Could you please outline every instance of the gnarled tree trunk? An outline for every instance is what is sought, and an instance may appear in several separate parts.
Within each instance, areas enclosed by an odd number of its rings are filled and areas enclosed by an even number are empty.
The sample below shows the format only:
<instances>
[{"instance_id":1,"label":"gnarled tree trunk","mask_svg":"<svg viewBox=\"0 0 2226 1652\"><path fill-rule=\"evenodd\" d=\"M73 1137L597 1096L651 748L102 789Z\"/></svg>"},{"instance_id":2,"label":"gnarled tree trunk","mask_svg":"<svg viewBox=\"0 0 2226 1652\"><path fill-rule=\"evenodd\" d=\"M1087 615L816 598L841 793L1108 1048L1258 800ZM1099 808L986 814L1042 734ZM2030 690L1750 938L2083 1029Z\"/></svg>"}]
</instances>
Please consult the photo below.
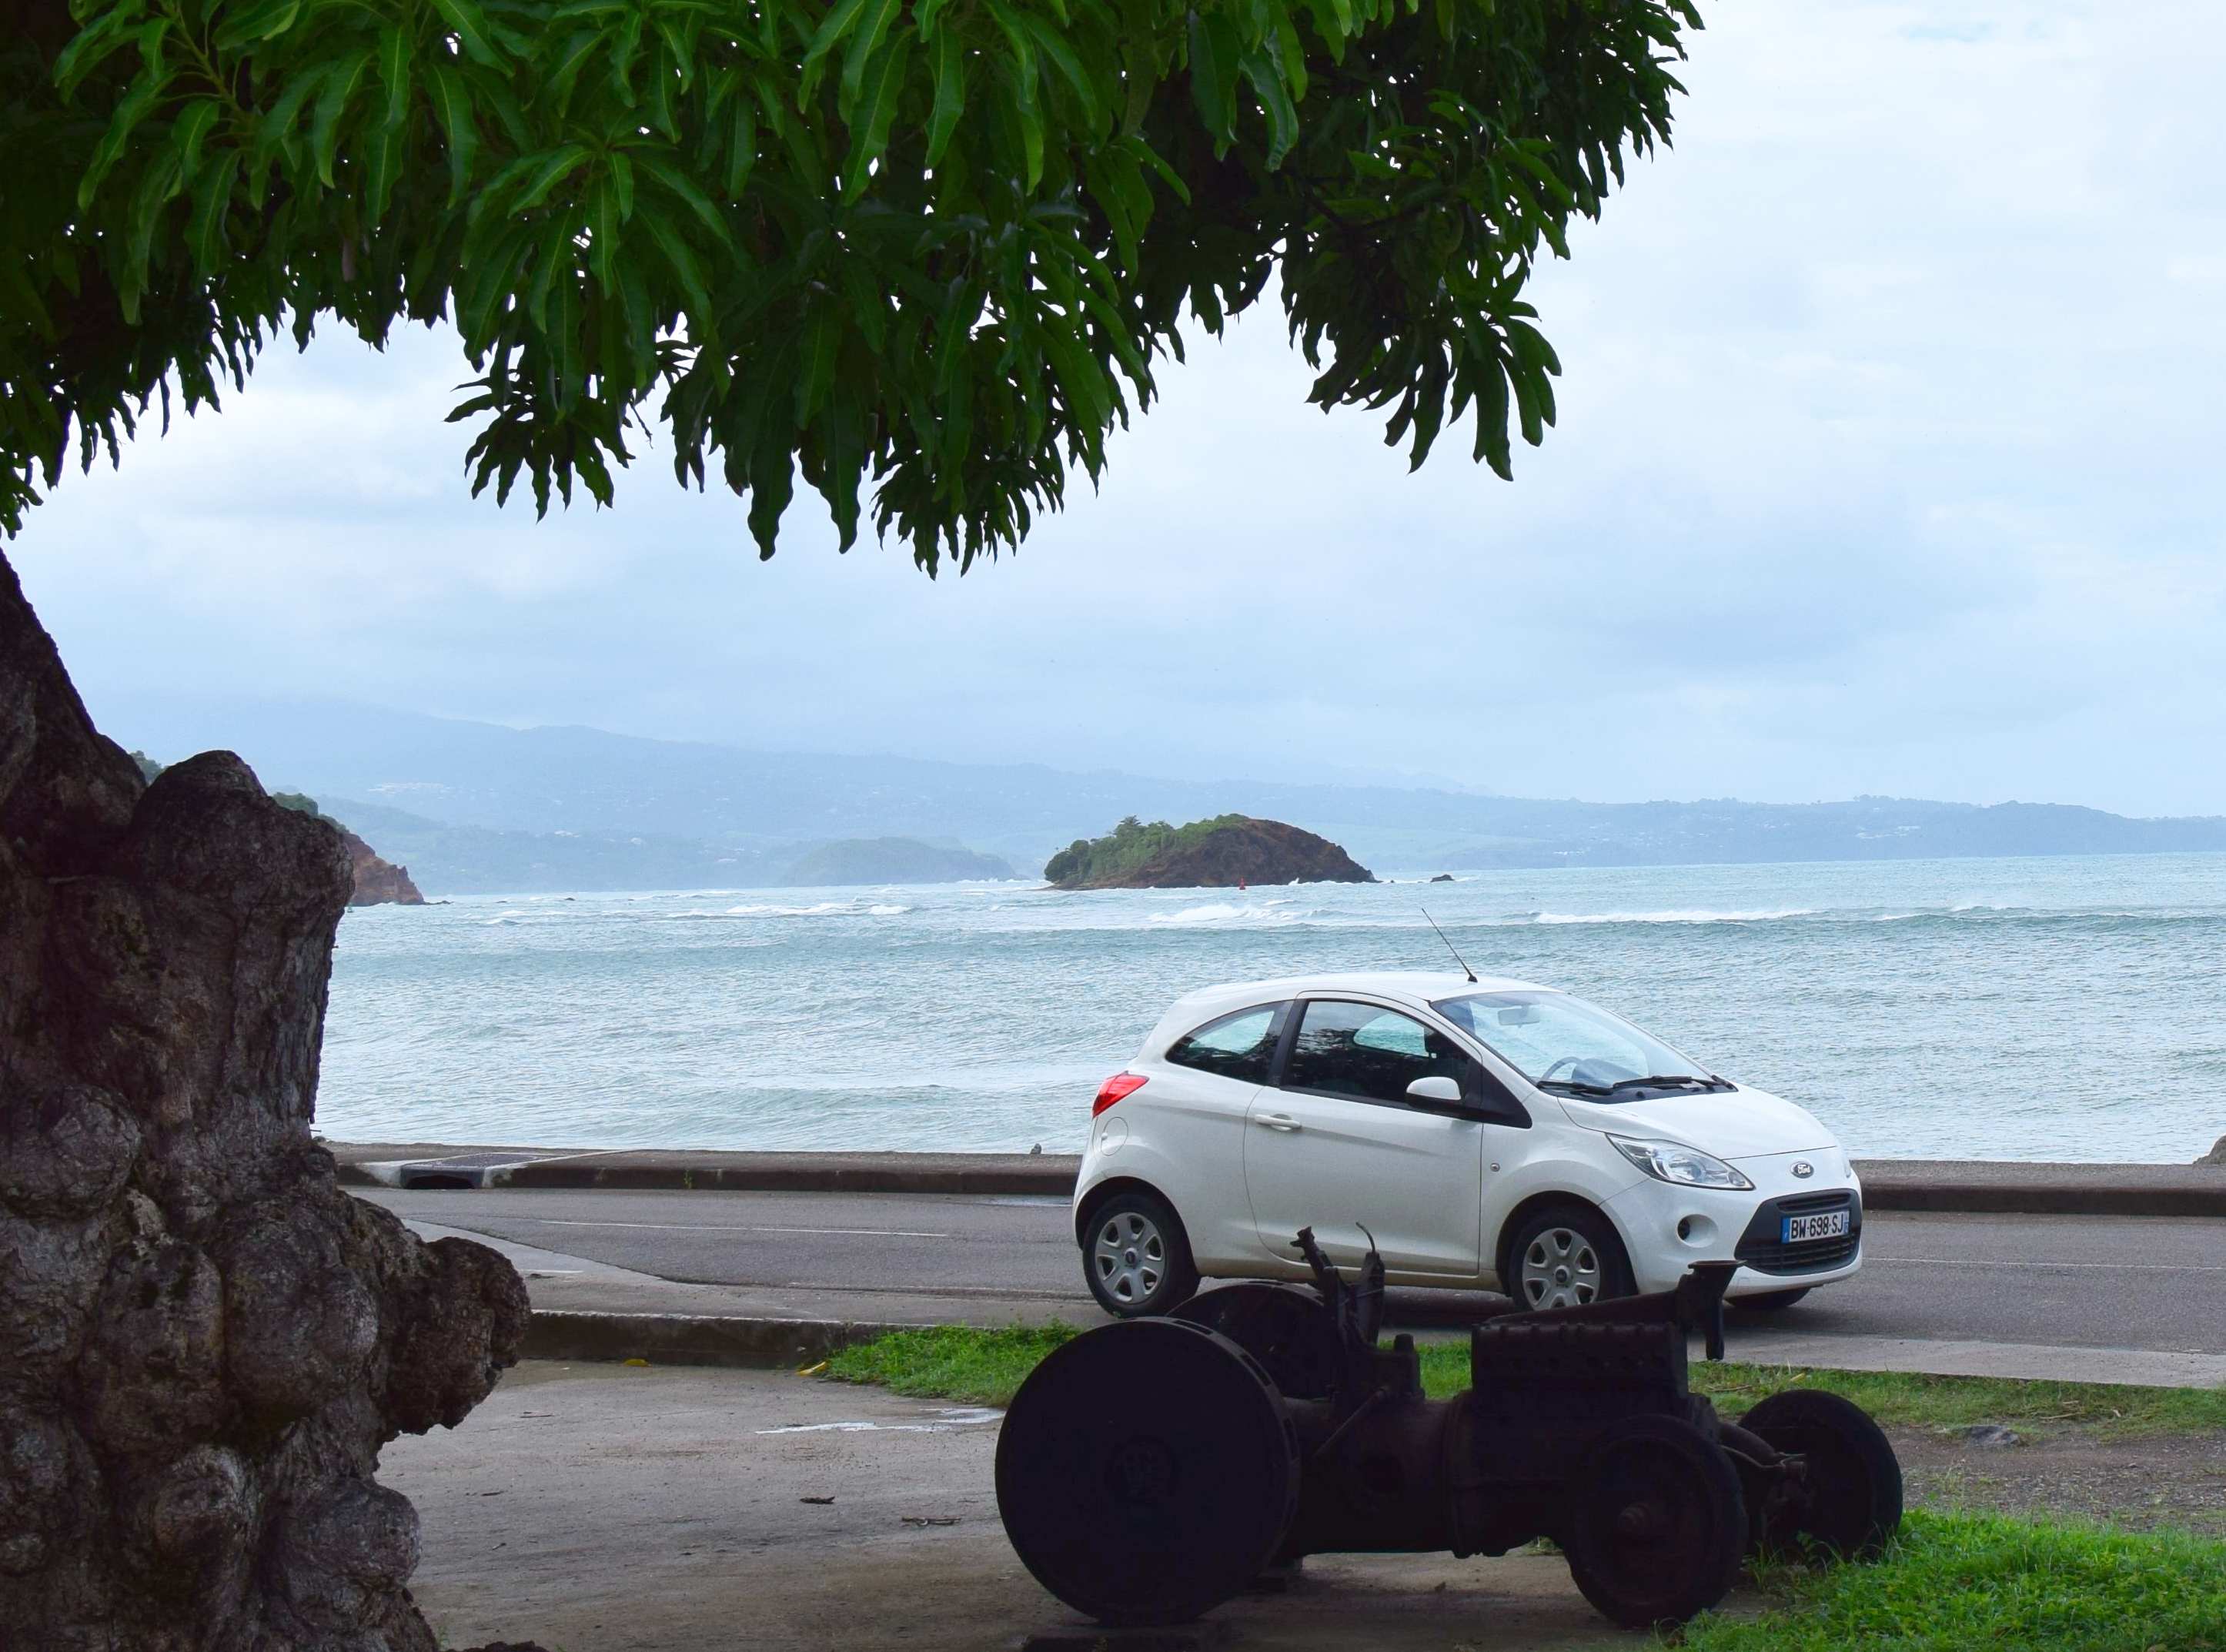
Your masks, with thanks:
<instances>
[{"instance_id":1,"label":"gnarled tree trunk","mask_svg":"<svg viewBox=\"0 0 2226 1652\"><path fill-rule=\"evenodd\" d=\"M455 1239L424 1246L385 1211L346 1196L310 1133L331 945L350 887L350 863L331 824L273 804L238 758L213 752L169 768L149 786L122 750L96 732L4 559L0 559L0 1641L51 1652L429 1652L435 1642L404 1587L418 1554L415 1510L373 1477L384 1440L460 1421L514 1359L528 1311L517 1273L491 1249Z\"/></svg>"}]
</instances>

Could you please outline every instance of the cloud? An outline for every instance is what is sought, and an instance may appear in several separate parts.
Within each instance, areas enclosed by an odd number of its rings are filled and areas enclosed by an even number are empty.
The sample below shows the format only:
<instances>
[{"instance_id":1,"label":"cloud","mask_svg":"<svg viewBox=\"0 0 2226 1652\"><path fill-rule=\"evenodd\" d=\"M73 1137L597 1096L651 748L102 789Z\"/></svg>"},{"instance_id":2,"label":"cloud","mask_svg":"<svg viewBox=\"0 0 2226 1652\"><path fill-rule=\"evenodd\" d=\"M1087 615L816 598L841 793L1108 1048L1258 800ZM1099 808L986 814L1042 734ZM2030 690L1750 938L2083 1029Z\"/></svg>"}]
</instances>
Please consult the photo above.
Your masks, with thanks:
<instances>
[{"instance_id":1,"label":"cloud","mask_svg":"<svg viewBox=\"0 0 2226 1652\"><path fill-rule=\"evenodd\" d=\"M378 357L343 337L268 362L233 406L135 447L121 473L68 480L11 552L93 702L130 689L334 694L446 713L785 746L1099 765L1202 775L1420 774L1519 793L1803 797L1873 791L2083 801L2139 812L2226 811L2226 767L2190 754L2226 748L2226 513L2214 491L2226 351L2216 318L2226 227L2205 113L2226 58L2210 4L1773 3L1709 7L1674 149L1645 163L1535 293L1566 366L1560 426L1505 486L1469 462L1460 430L1412 477L1372 416L1305 407L1306 372L1265 313L1166 370L1164 403L1116 442L1110 474L998 566L929 584L895 546L838 556L813 499L800 499L774 562L757 564L735 500L680 492L654 448L621 480L618 508L551 513L467 499L460 429L441 423L465 369L448 335L412 331Z\"/></svg>"}]
</instances>

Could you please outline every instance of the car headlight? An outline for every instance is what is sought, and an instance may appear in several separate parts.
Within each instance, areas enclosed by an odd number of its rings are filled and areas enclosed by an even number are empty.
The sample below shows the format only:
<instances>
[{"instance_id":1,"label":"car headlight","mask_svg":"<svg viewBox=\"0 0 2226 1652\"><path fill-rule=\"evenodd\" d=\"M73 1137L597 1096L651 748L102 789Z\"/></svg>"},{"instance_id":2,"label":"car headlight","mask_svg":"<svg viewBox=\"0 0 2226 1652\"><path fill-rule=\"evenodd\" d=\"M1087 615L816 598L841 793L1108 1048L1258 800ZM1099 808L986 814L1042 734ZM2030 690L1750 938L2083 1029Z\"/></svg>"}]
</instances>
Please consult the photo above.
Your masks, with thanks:
<instances>
[{"instance_id":1,"label":"car headlight","mask_svg":"<svg viewBox=\"0 0 2226 1652\"><path fill-rule=\"evenodd\" d=\"M1675 1142L1634 1140L1609 1134L1608 1140L1632 1164L1656 1179L1680 1185L1740 1191L1752 1190L1754 1185L1746 1175L1720 1159Z\"/></svg>"}]
</instances>

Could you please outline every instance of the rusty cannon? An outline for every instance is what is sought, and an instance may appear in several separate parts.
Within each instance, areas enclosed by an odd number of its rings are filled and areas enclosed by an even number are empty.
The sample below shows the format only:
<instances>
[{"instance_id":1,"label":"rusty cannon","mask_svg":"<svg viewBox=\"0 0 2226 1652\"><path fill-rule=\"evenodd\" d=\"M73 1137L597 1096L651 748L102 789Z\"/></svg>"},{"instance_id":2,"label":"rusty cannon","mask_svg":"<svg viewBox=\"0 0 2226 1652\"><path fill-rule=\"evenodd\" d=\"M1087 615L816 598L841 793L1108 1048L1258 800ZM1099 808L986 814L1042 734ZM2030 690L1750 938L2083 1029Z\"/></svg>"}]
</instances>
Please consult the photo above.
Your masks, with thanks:
<instances>
[{"instance_id":1,"label":"rusty cannon","mask_svg":"<svg viewBox=\"0 0 2226 1652\"><path fill-rule=\"evenodd\" d=\"M1125 1320L1084 1332L1046 1357L1016 1393L1001 1432L995 1474L1001 1515L1016 1553L1035 1578L1067 1605L1110 1625L1186 1622L1243 1591L1272 1566L1320 1552L1424 1552L1497 1555L1540 1537L1558 1544L1584 1597L1619 1625L1677 1624L1723 1599L1747 1555L1818 1547L1845 1560L1873 1558L1901 1522L1902 1474L1889 1440L1867 1413L1835 1395L1801 1389L1769 1396L1733 1425L1688 1387L1688 1338L1703 1334L1709 1358L1721 1358L1723 1297L1735 1263L1698 1264L1670 1292L1485 1319L1470 1331L1471 1388L1447 1401L1428 1400L1412 1337L1379 1343L1383 1267L1371 1249L1351 1284L1324 1257L1308 1229L1294 1243L1315 1274L1314 1287L1243 1282L1203 1293L1167 1318Z\"/></svg>"}]
</instances>

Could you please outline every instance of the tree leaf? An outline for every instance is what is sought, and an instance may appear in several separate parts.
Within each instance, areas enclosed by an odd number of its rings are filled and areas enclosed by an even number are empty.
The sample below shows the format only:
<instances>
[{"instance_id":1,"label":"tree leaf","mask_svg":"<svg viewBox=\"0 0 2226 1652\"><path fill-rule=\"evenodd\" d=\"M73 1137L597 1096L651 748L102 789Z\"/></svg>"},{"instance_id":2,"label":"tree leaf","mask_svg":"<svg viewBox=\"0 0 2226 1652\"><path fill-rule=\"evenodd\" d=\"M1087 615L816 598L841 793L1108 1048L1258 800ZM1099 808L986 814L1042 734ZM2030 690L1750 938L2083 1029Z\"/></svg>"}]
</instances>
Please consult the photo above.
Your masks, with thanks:
<instances>
[{"instance_id":1,"label":"tree leaf","mask_svg":"<svg viewBox=\"0 0 2226 1652\"><path fill-rule=\"evenodd\" d=\"M1282 79L1280 66L1266 51L1256 49L1243 56L1242 73L1253 87L1269 124L1270 139L1265 163L1269 170L1277 169L1297 140L1299 127L1295 108Z\"/></svg>"},{"instance_id":2,"label":"tree leaf","mask_svg":"<svg viewBox=\"0 0 2226 1652\"><path fill-rule=\"evenodd\" d=\"M512 214L527 213L542 205L562 182L588 160L590 151L580 143L569 143L547 154L531 171L524 191L505 210Z\"/></svg>"},{"instance_id":3,"label":"tree leaf","mask_svg":"<svg viewBox=\"0 0 2226 1652\"><path fill-rule=\"evenodd\" d=\"M1072 48L1049 22L1030 12L1023 17L1037 48L1074 92L1083 111L1084 120L1093 136L1104 125L1105 111L1097 87Z\"/></svg>"},{"instance_id":4,"label":"tree leaf","mask_svg":"<svg viewBox=\"0 0 2226 1652\"><path fill-rule=\"evenodd\" d=\"M803 366L796 387L796 422L799 427L810 424L824 403L832 384L842 330L838 315L830 305L817 306L805 330Z\"/></svg>"},{"instance_id":5,"label":"tree leaf","mask_svg":"<svg viewBox=\"0 0 2226 1652\"><path fill-rule=\"evenodd\" d=\"M452 206L461 201L469 183L478 143L477 127L471 102L459 71L451 65L436 60L428 67L436 114L446 137L449 152L451 179L449 201Z\"/></svg>"},{"instance_id":6,"label":"tree leaf","mask_svg":"<svg viewBox=\"0 0 2226 1652\"><path fill-rule=\"evenodd\" d=\"M402 167L406 136L401 126L383 124L370 136L366 162L367 213L371 223L381 221L391 206Z\"/></svg>"},{"instance_id":7,"label":"tree leaf","mask_svg":"<svg viewBox=\"0 0 2226 1652\"><path fill-rule=\"evenodd\" d=\"M205 276L214 271L225 257L225 222L241 162L239 152L231 151L215 157L200 180L188 223L189 245L196 270Z\"/></svg>"},{"instance_id":8,"label":"tree leaf","mask_svg":"<svg viewBox=\"0 0 2226 1652\"><path fill-rule=\"evenodd\" d=\"M213 98L198 98L188 104L178 117L171 139L178 150L180 172L182 177L196 176L200 169L201 150L207 134L219 118L219 109Z\"/></svg>"},{"instance_id":9,"label":"tree leaf","mask_svg":"<svg viewBox=\"0 0 2226 1652\"><path fill-rule=\"evenodd\" d=\"M909 25L899 31L876 60L862 88L852 125L853 141L845 168L844 194L853 197L862 189L873 163L881 159L886 149L894 114L902 94L913 39Z\"/></svg>"},{"instance_id":10,"label":"tree leaf","mask_svg":"<svg viewBox=\"0 0 2226 1652\"><path fill-rule=\"evenodd\" d=\"M311 146L316 178L327 187L334 187L334 166L340 134L339 122L358 83L372 59L372 53L366 48L345 55L329 70L312 118Z\"/></svg>"},{"instance_id":11,"label":"tree leaf","mask_svg":"<svg viewBox=\"0 0 2226 1652\"><path fill-rule=\"evenodd\" d=\"M151 111L162 87L162 81L142 70L121 101L91 157L78 187L78 202L80 211L89 207L103 180L122 154L139 124Z\"/></svg>"},{"instance_id":12,"label":"tree leaf","mask_svg":"<svg viewBox=\"0 0 2226 1652\"><path fill-rule=\"evenodd\" d=\"M731 113L728 170L724 179L729 200L740 200L743 196L757 156L757 132L756 116L747 99L737 98Z\"/></svg>"},{"instance_id":13,"label":"tree leaf","mask_svg":"<svg viewBox=\"0 0 2226 1652\"><path fill-rule=\"evenodd\" d=\"M689 300L693 318L708 331L715 313L699 258L683 236L661 211L652 210L645 203L637 209L636 222L645 227L656 244Z\"/></svg>"},{"instance_id":14,"label":"tree leaf","mask_svg":"<svg viewBox=\"0 0 2226 1652\"><path fill-rule=\"evenodd\" d=\"M722 245L731 245L731 234L726 219L714 202L695 183L661 156L644 150L633 157L640 170L686 206L709 233Z\"/></svg>"},{"instance_id":15,"label":"tree leaf","mask_svg":"<svg viewBox=\"0 0 2226 1652\"><path fill-rule=\"evenodd\" d=\"M855 27L869 0L836 0L816 31L800 67L799 86L797 107L799 111L807 109L823 70L819 67L829 53Z\"/></svg>"},{"instance_id":16,"label":"tree leaf","mask_svg":"<svg viewBox=\"0 0 2226 1652\"><path fill-rule=\"evenodd\" d=\"M228 12L222 25L215 32L212 44L219 53L228 53L271 39L292 28L302 9L303 0L262 0L262 3L250 4L236 12Z\"/></svg>"},{"instance_id":17,"label":"tree leaf","mask_svg":"<svg viewBox=\"0 0 2226 1652\"><path fill-rule=\"evenodd\" d=\"M501 60L489 38L485 16L476 0L430 0L430 3L452 31L465 54L476 61L493 67L499 66Z\"/></svg>"},{"instance_id":18,"label":"tree leaf","mask_svg":"<svg viewBox=\"0 0 2226 1652\"><path fill-rule=\"evenodd\" d=\"M867 0L859 26L852 32L841 76L838 110L845 120L855 126L855 112L863 89L866 70L900 9L900 0Z\"/></svg>"},{"instance_id":19,"label":"tree leaf","mask_svg":"<svg viewBox=\"0 0 2226 1652\"><path fill-rule=\"evenodd\" d=\"M381 31L379 52L381 76L389 94L384 123L390 128L400 128L407 116L411 88L410 71L412 42L409 35L398 24L390 24Z\"/></svg>"},{"instance_id":20,"label":"tree leaf","mask_svg":"<svg viewBox=\"0 0 2226 1652\"><path fill-rule=\"evenodd\" d=\"M934 101L926 134L925 165L932 168L941 162L964 110L966 72L965 47L957 28L945 26L936 35L933 45Z\"/></svg>"},{"instance_id":21,"label":"tree leaf","mask_svg":"<svg viewBox=\"0 0 2226 1652\"><path fill-rule=\"evenodd\" d=\"M1221 13L1195 10L1191 14L1188 34L1188 67L1194 105L1214 143L1216 156L1225 155L1234 137L1233 92L1238 70L1239 52L1233 28Z\"/></svg>"}]
</instances>

